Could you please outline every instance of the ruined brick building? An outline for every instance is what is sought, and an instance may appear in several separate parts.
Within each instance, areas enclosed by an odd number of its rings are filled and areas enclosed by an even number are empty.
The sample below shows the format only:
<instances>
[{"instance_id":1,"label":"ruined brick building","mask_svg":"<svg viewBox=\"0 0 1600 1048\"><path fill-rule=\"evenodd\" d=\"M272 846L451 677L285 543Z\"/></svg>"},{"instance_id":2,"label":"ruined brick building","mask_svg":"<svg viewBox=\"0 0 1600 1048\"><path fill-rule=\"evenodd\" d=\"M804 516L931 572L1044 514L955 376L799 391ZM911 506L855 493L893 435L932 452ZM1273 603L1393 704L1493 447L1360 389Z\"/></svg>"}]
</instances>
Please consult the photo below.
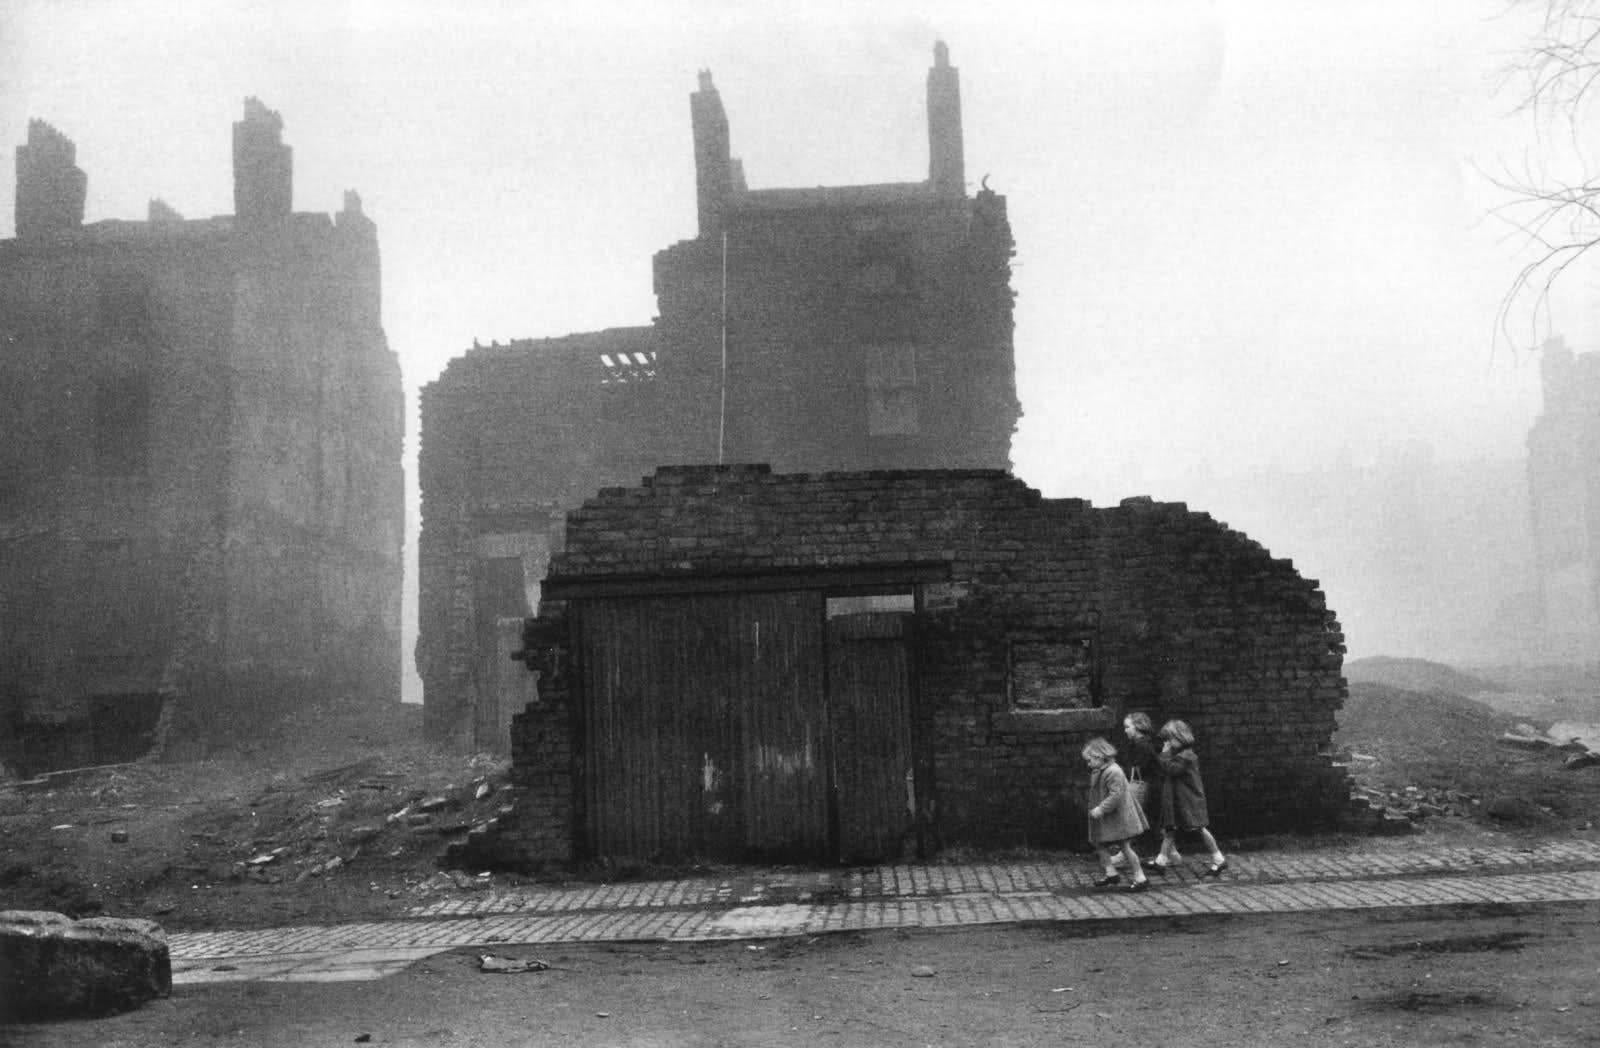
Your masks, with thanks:
<instances>
[{"instance_id":1,"label":"ruined brick building","mask_svg":"<svg viewBox=\"0 0 1600 1048\"><path fill-rule=\"evenodd\" d=\"M537 605L537 585L552 551L561 547L562 516L601 486L632 482L662 463L762 462L782 471L978 467L1006 469L1019 410L1014 381L1010 263L1013 246L1004 199L986 188L967 194L958 75L941 43L926 79L930 169L924 181L805 189L750 189L731 150L728 120L719 93L705 72L690 100L698 197L698 235L656 254L653 279L660 313L652 325L477 348L454 360L421 395L418 664L431 736L462 745L503 746L509 717L530 692L507 658L517 645L515 621Z\"/></svg>"},{"instance_id":2,"label":"ruined brick building","mask_svg":"<svg viewBox=\"0 0 1600 1048\"><path fill-rule=\"evenodd\" d=\"M1114 732L1125 711L1190 719L1200 736L1218 824L1231 831L1329 826L1349 807L1349 778L1327 752L1344 691L1342 633L1316 582L1204 514L1136 498L1104 510L1077 499L1047 500L1009 474L1009 440L1019 416L1013 369L1010 229L1000 196L965 192L956 75L940 45L928 81L930 177L921 183L798 190L750 190L729 151L725 112L707 74L691 99L699 193L699 236L656 255L654 325L472 349L422 393L420 667L432 733L457 745L511 745L517 803L457 848L459 861L524 867L586 859L868 861L960 843L1059 845L1083 840L1084 741Z\"/></svg>"},{"instance_id":3,"label":"ruined brick building","mask_svg":"<svg viewBox=\"0 0 1600 1048\"><path fill-rule=\"evenodd\" d=\"M1559 339L1552 339L1543 349L1541 365L1544 406L1528 436L1528 478L1541 614L1539 634L1545 657L1592 660L1600 656L1600 353L1575 354Z\"/></svg>"},{"instance_id":4,"label":"ruined brick building","mask_svg":"<svg viewBox=\"0 0 1600 1048\"><path fill-rule=\"evenodd\" d=\"M401 450L403 399L399 366L381 328L379 252L375 228L351 192L338 215L292 212L292 159L279 116L251 98L233 129L235 215L187 221L162 201L152 201L147 220L83 223L87 179L66 136L37 120L17 152L16 237L0 243L0 758L26 769L127 759L150 745L162 709L197 730L243 724L242 714L323 699L398 699L403 525Z\"/></svg>"}]
</instances>

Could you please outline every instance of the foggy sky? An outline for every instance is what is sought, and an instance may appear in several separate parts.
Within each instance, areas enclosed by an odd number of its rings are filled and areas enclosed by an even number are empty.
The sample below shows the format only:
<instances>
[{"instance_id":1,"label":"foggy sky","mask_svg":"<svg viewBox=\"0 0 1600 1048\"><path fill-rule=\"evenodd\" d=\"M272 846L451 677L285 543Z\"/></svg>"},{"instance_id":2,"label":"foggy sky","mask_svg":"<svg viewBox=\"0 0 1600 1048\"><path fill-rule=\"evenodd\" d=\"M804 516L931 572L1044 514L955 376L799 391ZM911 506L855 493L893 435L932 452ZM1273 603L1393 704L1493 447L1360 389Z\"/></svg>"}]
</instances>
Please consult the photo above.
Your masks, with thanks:
<instances>
[{"instance_id":1,"label":"foggy sky","mask_svg":"<svg viewBox=\"0 0 1600 1048\"><path fill-rule=\"evenodd\" d=\"M1517 459L1540 402L1532 346L1544 331L1523 311L1511 342L1493 345L1495 311L1519 264L1517 243L1485 214L1499 199L1478 172L1505 170L1545 147L1496 76L1524 42L1527 22L1498 2L1258 3L777 3L245 2L0 0L0 138L8 151L24 141L29 117L45 118L73 140L89 180L86 221L142 218L153 196L193 219L232 212L231 127L249 94L281 113L294 158L294 209L333 212L353 188L378 226L384 261L384 328L402 363L412 418L406 466L415 463L415 391L473 343L645 324L654 316L650 255L696 231L688 97L702 68L713 72L751 188L922 180L928 167L923 83L937 38L961 72L967 175L1007 196L1016 240L1018 385L1024 413L1012 454L1018 475L1050 496L1086 497L1103 506L1135 493L1201 504L1219 482L1270 466L1288 470L1377 462L1425 444L1441 459ZM1591 348L1587 297L1577 280L1557 298L1553 324L1579 349ZM0 163L0 238L13 235L14 164Z\"/></svg>"}]
</instances>

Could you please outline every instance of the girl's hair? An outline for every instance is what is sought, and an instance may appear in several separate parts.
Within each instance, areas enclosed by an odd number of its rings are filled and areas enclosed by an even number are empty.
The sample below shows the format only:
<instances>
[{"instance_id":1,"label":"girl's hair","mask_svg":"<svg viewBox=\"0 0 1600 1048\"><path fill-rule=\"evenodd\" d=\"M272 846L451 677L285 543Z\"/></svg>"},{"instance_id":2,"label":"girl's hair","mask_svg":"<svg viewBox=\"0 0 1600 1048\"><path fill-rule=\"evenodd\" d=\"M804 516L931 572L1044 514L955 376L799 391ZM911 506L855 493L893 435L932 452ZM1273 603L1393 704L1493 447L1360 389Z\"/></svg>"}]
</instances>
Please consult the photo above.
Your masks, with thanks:
<instances>
[{"instance_id":1,"label":"girl's hair","mask_svg":"<svg viewBox=\"0 0 1600 1048\"><path fill-rule=\"evenodd\" d=\"M1126 715L1125 720L1134 730L1146 735L1151 735L1154 731L1150 717L1145 712L1131 712Z\"/></svg>"},{"instance_id":2,"label":"girl's hair","mask_svg":"<svg viewBox=\"0 0 1600 1048\"><path fill-rule=\"evenodd\" d=\"M1195 741L1194 733L1188 724L1181 720L1170 720L1163 725L1160 734L1161 739L1175 741L1181 746L1192 746Z\"/></svg>"},{"instance_id":3,"label":"girl's hair","mask_svg":"<svg viewBox=\"0 0 1600 1048\"><path fill-rule=\"evenodd\" d=\"M1082 754L1085 760L1099 759L1109 761L1115 759L1116 753L1115 747L1103 737L1096 737L1089 740L1083 748Z\"/></svg>"}]
</instances>

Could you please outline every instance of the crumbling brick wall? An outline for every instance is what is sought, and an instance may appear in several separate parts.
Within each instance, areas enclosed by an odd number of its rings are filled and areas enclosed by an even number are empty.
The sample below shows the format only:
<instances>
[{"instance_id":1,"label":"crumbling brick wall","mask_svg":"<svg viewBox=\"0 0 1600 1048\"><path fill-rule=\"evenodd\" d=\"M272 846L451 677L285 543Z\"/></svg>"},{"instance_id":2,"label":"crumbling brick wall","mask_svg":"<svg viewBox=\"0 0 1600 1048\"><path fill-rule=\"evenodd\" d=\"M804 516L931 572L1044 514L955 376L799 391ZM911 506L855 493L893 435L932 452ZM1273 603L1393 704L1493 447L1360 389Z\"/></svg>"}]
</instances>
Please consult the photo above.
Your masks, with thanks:
<instances>
[{"instance_id":1,"label":"crumbling brick wall","mask_svg":"<svg viewBox=\"0 0 1600 1048\"><path fill-rule=\"evenodd\" d=\"M640 486L604 490L569 516L566 551L553 559L550 578L652 578L935 562L949 565L949 581L924 585L916 649L918 701L936 833L943 843L1057 845L1082 841L1085 771L1078 751L1092 734L1117 738L1121 716L1142 709L1158 722L1182 717L1195 728L1216 826L1227 833L1327 826L1348 805L1348 781L1327 752L1343 696L1342 637L1317 585L1246 537L1185 506L1132 499L1106 509L1073 499L1049 500L1002 471L914 471L783 475L756 466L660 469ZM542 674L539 700L514 721L514 775L522 796L515 812L475 843L479 856L526 865L571 858L573 827L570 726L576 701L561 604L549 604L530 628L529 660ZM1055 683L1040 695L1039 665L1054 665Z\"/></svg>"}]
</instances>

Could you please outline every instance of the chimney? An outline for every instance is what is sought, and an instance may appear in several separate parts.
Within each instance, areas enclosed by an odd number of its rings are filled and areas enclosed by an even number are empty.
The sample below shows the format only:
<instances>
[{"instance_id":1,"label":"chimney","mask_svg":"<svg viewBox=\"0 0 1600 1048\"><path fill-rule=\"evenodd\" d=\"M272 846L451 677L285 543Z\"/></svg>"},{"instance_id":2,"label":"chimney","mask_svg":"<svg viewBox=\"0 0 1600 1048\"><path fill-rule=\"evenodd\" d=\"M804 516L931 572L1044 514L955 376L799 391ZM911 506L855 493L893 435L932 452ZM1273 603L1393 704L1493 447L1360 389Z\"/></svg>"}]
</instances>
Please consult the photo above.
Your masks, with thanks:
<instances>
[{"instance_id":1,"label":"chimney","mask_svg":"<svg viewBox=\"0 0 1600 1048\"><path fill-rule=\"evenodd\" d=\"M949 65L948 47L940 40L934 47L934 65L929 71L927 81L927 113L930 150L929 179L935 194L941 196L965 196L964 159L959 77L958 69Z\"/></svg>"},{"instance_id":2,"label":"chimney","mask_svg":"<svg viewBox=\"0 0 1600 1048\"><path fill-rule=\"evenodd\" d=\"M87 176L75 163L75 144L47 123L36 119L29 122L27 143L16 149L15 230L19 238L43 236L78 228L82 224L86 196Z\"/></svg>"},{"instance_id":3,"label":"chimney","mask_svg":"<svg viewBox=\"0 0 1600 1048\"><path fill-rule=\"evenodd\" d=\"M700 236L714 236L722 231L724 209L733 184L733 166L727 117L709 71L700 71L699 76L699 89L690 96L697 182L698 226Z\"/></svg>"},{"instance_id":4,"label":"chimney","mask_svg":"<svg viewBox=\"0 0 1600 1048\"><path fill-rule=\"evenodd\" d=\"M245 99L244 119L233 124L234 182L235 215L242 224L259 225L287 217L291 213L292 195L292 149L282 144L282 119L278 113L267 109L256 97Z\"/></svg>"}]
</instances>

